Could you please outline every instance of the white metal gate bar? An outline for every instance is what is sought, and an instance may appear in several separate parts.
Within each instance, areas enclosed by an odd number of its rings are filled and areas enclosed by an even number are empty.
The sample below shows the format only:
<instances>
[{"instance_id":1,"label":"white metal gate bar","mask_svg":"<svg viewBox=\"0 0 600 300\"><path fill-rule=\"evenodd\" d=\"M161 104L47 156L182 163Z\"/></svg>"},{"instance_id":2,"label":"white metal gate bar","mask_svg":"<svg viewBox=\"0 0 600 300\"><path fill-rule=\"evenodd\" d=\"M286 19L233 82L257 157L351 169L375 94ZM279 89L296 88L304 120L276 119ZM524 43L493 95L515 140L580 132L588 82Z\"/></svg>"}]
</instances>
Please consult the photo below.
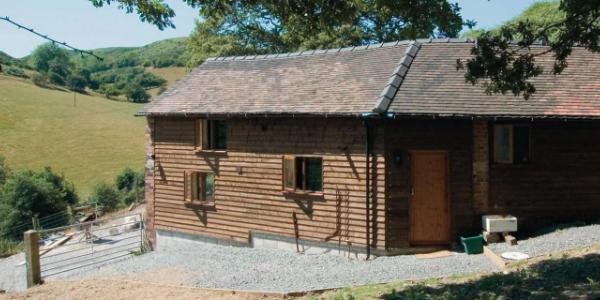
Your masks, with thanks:
<instances>
[{"instance_id":1,"label":"white metal gate bar","mask_svg":"<svg viewBox=\"0 0 600 300\"><path fill-rule=\"evenodd\" d=\"M40 256L41 276L45 278L92 266L109 263L114 260L143 251L143 223L141 214L134 214L103 219L40 231Z\"/></svg>"}]
</instances>

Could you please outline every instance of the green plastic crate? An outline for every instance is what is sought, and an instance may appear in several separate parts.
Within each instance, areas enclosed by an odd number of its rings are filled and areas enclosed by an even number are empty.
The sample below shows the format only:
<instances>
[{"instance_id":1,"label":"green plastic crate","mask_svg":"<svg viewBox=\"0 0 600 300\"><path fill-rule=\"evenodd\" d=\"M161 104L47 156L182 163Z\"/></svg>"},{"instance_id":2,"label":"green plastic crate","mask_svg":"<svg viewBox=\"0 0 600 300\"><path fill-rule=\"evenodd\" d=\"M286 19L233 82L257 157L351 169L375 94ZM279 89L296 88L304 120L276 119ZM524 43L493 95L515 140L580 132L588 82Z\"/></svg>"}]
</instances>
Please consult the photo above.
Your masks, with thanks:
<instances>
[{"instance_id":1,"label":"green plastic crate","mask_svg":"<svg viewBox=\"0 0 600 300\"><path fill-rule=\"evenodd\" d=\"M469 237L461 237L461 242L463 246L466 253L469 254L478 254L483 253L483 238L482 234L477 236Z\"/></svg>"}]
</instances>

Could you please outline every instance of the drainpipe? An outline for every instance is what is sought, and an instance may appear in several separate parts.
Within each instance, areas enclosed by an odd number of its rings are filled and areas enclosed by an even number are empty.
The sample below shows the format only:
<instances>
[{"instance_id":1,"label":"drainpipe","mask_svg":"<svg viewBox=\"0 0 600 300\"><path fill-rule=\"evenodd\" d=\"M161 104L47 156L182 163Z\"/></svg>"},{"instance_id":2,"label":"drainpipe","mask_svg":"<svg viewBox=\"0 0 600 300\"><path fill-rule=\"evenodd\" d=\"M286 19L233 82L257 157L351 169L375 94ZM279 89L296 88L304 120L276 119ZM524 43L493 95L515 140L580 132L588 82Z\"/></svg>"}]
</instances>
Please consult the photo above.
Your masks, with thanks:
<instances>
[{"instance_id":1,"label":"drainpipe","mask_svg":"<svg viewBox=\"0 0 600 300\"><path fill-rule=\"evenodd\" d=\"M364 119L364 124L366 136L365 144L366 168L366 204L365 208L366 222L366 249L367 255L366 259L368 260L370 257L370 155L371 151L370 142L371 137L370 136L370 128L368 123L368 119Z\"/></svg>"},{"instance_id":2,"label":"drainpipe","mask_svg":"<svg viewBox=\"0 0 600 300\"><path fill-rule=\"evenodd\" d=\"M367 115L363 120L365 131L365 148L366 170L366 181L365 186L366 190L365 195L365 206L366 228L366 247L367 261L370 257L371 243L370 230L371 232L370 223L370 177L371 169L370 171L371 141L370 125Z\"/></svg>"},{"instance_id":3,"label":"drainpipe","mask_svg":"<svg viewBox=\"0 0 600 300\"><path fill-rule=\"evenodd\" d=\"M370 218L371 208L370 210L371 202L371 187L370 183L371 179L371 154L372 156L371 141L372 137L371 133L372 127L374 128L376 124L370 124L368 120L372 118L385 119L395 119L396 115L393 113L377 114L379 113L362 113L361 116L363 120L363 124L365 129L365 148L366 170L366 175L365 177L366 181L365 186L366 190L365 195L366 205L365 203L366 230L365 235L366 241L366 245L367 261L370 257L371 251L371 238L370 234L371 230L371 222Z\"/></svg>"}]
</instances>

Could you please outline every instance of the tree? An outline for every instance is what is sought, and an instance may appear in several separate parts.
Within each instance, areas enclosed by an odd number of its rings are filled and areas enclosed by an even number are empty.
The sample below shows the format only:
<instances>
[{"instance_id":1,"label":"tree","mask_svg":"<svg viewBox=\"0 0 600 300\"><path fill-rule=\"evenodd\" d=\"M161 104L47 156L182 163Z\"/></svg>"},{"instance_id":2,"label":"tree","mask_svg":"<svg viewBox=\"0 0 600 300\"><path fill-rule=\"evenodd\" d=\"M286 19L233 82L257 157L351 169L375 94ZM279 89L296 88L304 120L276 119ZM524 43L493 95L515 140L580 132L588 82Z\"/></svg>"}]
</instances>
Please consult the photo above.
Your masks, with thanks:
<instances>
[{"instance_id":1,"label":"tree","mask_svg":"<svg viewBox=\"0 0 600 300\"><path fill-rule=\"evenodd\" d=\"M119 91L118 90L114 88L112 84L101 84L97 91L98 92L104 95L105 97L110 99L112 97L119 95Z\"/></svg>"},{"instance_id":2,"label":"tree","mask_svg":"<svg viewBox=\"0 0 600 300\"><path fill-rule=\"evenodd\" d=\"M189 5L199 8L201 18L189 42L189 47L192 51L192 62L199 63L208 55L240 55L252 53L283 52L311 48L344 46L432 36L455 36L464 25L473 26L474 21L463 21L460 15L460 7L445 0L351 0L329 1L318 0L298 1L249 0L218 1L214 0L183 0ZM568 66L567 60L576 44L593 52L600 52L600 0L561 0L558 6L561 18L541 24L525 20L504 26L495 32L487 31L481 33L477 44L472 50L473 57L464 62L458 60L456 68L466 68L465 80L475 85L483 80L486 93L505 93L509 90L516 95L522 94L527 100L535 91L535 85L528 80L539 75L545 70L535 62L536 57L551 53L555 60L552 73L559 74ZM174 26L171 20L175 12L162 1L140 0L90 0L96 7L116 2L129 13L136 11L142 20L152 23L161 29ZM531 45L541 40L550 47L540 51L533 51ZM516 45L510 42L518 39Z\"/></svg>"},{"instance_id":3,"label":"tree","mask_svg":"<svg viewBox=\"0 0 600 300\"><path fill-rule=\"evenodd\" d=\"M474 85L484 80L489 81L484 84L486 93L505 93L509 91L516 95L522 94L526 100L535 93L536 87L530 80L546 71L536 62L536 58L545 55L552 55L554 59L553 67L550 73L559 74L568 66L567 59L575 46L583 47L593 52L600 52L600 0L563 0L559 3L538 4L538 5L555 6L555 13L545 13L543 18L529 18L521 19L509 23L496 30L483 32L478 38L477 46L472 49L473 57L464 62L457 62L457 67L466 69L465 79ZM548 48L538 49L532 49L532 45L540 41L546 44ZM517 39L517 43L510 42Z\"/></svg>"},{"instance_id":4,"label":"tree","mask_svg":"<svg viewBox=\"0 0 600 300\"><path fill-rule=\"evenodd\" d=\"M16 172L7 178L5 183L0 188L0 228L10 229L19 224L31 219L33 216L44 217L59 212L64 212L69 205L75 204L78 200L73 184L65 180L63 176L58 175L52 172L51 168L46 168L38 173L30 170Z\"/></svg>"},{"instance_id":5,"label":"tree","mask_svg":"<svg viewBox=\"0 0 600 300\"><path fill-rule=\"evenodd\" d=\"M101 183L95 187L89 200L90 203L102 207L104 211L111 211L118 208L119 200L120 198L118 192L110 185L105 183Z\"/></svg>"},{"instance_id":6,"label":"tree","mask_svg":"<svg viewBox=\"0 0 600 300\"><path fill-rule=\"evenodd\" d=\"M125 95L128 100L132 102L139 103L145 103L150 97L150 96L146 91L140 84L136 82L127 86L125 89Z\"/></svg>"},{"instance_id":7,"label":"tree","mask_svg":"<svg viewBox=\"0 0 600 300\"><path fill-rule=\"evenodd\" d=\"M463 22L458 5L445 0L350 0L328 1L318 0L281 2L276 0L244 0L226 1L204 0L184 0L189 5L199 8L201 18L188 44L196 63L209 55L233 55L295 51L304 49L325 48L381 42L432 36L455 37L465 24L472 26L473 22ZM96 6L117 2L129 13L136 11L143 21L148 21L161 29L174 26L171 20L174 13L170 7L161 1L90 0Z\"/></svg>"},{"instance_id":8,"label":"tree","mask_svg":"<svg viewBox=\"0 0 600 300\"><path fill-rule=\"evenodd\" d=\"M64 77L66 74L66 70L70 63L68 55L68 52L64 49L54 44L50 43L45 43L45 44L38 46L31 55L31 62L34 69L41 73L46 73L50 71L53 71Z\"/></svg>"},{"instance_id":9,"label":"tree","mask_svg":"<svg viewBox=\"0 0 600 300\"><path fill-rule=\"evenodd\" d=\"M80 75L76 74L71 74L66 78L66 83L68 88L74 91L83 92L88 82L85 79L85 78Z\"/></svg>"},{"instance_id":10,"label":"tree","mask_svg":"<svg viewBox=\"0 0 600 300\"><path fill-rule=\"evenodd\" d=\"M144 172L136 172L129 168L125 168L116 178L116 186L118 190L121 195L122 202L127 205L137 201L144 198L143 194L144 192Z\"/></svg>"}]
</instances>

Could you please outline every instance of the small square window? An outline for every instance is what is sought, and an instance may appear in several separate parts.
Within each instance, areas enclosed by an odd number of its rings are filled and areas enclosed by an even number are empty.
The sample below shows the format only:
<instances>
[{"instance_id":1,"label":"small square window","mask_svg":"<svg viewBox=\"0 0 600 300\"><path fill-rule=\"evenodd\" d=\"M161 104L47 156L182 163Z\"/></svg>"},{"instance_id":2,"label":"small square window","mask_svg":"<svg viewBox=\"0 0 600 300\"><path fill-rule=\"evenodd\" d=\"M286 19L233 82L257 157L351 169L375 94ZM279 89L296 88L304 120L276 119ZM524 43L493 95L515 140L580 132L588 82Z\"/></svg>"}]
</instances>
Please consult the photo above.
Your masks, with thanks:
<instances>
[{"instance_id":1,"label":"small square window","mask_svg":"<svg viewBox=\"0 0 600 300\"><path fill-rule=\"evenodd\" d=\"M283 186L284 190L292 191L315 192L322 192L323 178L322 174L323 170L321 157L297 156L284 156L283 161Z\"/></svg>"},{"instance_id":2,"label":"small square window","mask_svg":"<svg viewBox=\"0 0 600 300\"><path fill-rule=\"evenodd\" d=\"M227 126L225 120L214 120L198 119L196 122L196 130L195 145L196 149L203 150L225 150L227 147Z\"/></svg>"},{"instance_id":3,"label":"small square window","mask_svg":"<svg viewBox=\"0 0 600 300\"><path fill-rule=\"evenodd\" d=\"M215 181L214 173L209 173L194 171L186 171L184 175L185 177L184 187L185 191L185 201L193 203L203 203L214 202Z\"/></svg>"},{"instance_id":4,"label":"small square window","mask_svg":"<svg viewBox=\"0 0 600 300\"><path fill-rule=\"evenodd\" d=\"M529 163L531 160L531 139L530 126L526 125L494 125L494 134L493 139L494 143L493 148L493 157L495 163L516 164L520 164Z\"/></svg>"}]
</instances>

